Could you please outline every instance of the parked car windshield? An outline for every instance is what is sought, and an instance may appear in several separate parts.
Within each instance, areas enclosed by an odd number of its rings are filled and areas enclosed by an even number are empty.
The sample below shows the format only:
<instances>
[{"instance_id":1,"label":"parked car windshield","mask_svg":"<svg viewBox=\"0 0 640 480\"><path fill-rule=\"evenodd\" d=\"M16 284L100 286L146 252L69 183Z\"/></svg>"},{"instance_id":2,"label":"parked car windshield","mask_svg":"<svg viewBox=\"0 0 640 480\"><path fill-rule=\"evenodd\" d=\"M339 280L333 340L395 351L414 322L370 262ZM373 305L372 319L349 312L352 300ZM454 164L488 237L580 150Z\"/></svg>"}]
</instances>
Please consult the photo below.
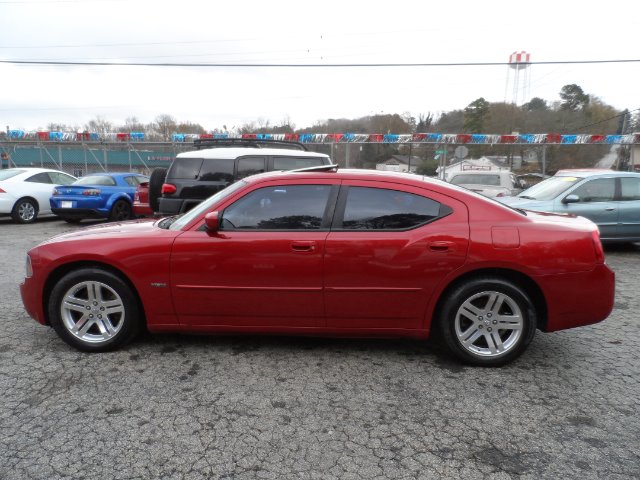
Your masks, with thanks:
<instances>
[{"instance_id":1,"label":"parked car windshield","mask_svg":"<svg viewBox=\"0 0 640 480\"><path fill-rule=\"evenodd\" d=\"M0 171L0 181L2 180L6 180L22 173L26 171L24 170L14 169L10 169L8 170Z\"/></svg>"},{"instance_id":2,"label":"parked car windshield","mask_svg":"<svg viewBox=\"0 0 640 480\"><path fill-rule=\"evenodd\" d=\"M583 178L566 176L561 176L559 177L551 177L525 190L517 196L521 198L539 200L550 200L556 197L583 179Z\"/></svg>"},{"instance_id":3,"label":"parked car windshield","mask_svg":"<svg viewBox=\"0 0 640 480\"><path fill-rule=\"evenodd\" d=\"M117 185L115 181L112 177L105 175L90 175L77 180L73 185L95 185L112 186Z\"/></svg>"},{"instance_id":4,"label":"parked car windshield","mask_svg":"<svg viewBox=\"0 0 640 480\"><path fill-rule=\"evenodd\" d=\"M195 218L209 209L214 204L220 201L246 185L247 183L241 180L226 187L196 206L180 217L169 226L168 229L173 230L179 230L181 229Z\"/></svg>"}]
</instances>

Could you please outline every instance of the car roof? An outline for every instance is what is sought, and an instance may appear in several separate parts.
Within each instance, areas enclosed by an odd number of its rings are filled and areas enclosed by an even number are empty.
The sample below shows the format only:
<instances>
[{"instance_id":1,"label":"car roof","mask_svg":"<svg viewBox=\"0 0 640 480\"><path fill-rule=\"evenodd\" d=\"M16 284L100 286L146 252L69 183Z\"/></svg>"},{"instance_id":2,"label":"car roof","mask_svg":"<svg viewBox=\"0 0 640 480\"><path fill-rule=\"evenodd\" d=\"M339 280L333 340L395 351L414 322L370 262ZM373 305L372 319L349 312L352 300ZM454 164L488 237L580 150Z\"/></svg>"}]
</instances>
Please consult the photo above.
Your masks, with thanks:
<instances>
[{"instance_id":1,"label":"car roof","mask_svg":"<svg viewBox=\"0 0 640 480\"><path fill-rule=\"evenodd\" d=\"M3 171L12 170L30 174L36 173L49 172L55 172L64 173L69 175L71 175L66 172L60 170L52 169L37 167L14 167L16 168L7 169L3 169Z\"/></svg>"},{"instance_id":2,"label":"car roof","mask_svg":"<svg viewBox=\"0 0 640 480\"><path fill-rule=\"evenodd\" d=\"M584 178L595 176L611 176L615 177L624 176L640 176L640 173L635 172L617 171L611 170L609 169L586 168L582 169L566 169L558 170L554 176L568 176Z\"/></svg>"},{"instance_id":3,"label":"car roof","mask_svg":"<svg viewBox=\"0 0 640 480\"><path fill-rule=\"evenodd\" d=\"M255 156L263 156L267 155L272 156L303 157L328 157L328 155L321 153L308 151L287 149L269 148L226 147L222 148L218 148L195 150L178 154L176 158L199 158L224 159L235 158L248 155Z\"/></svg>"},{"instance_id":4,"label":"car roof","mask_svg":"<svg viewBox=\"0 0 640 480\"><path fill-rule=\"evenodd\" d=\"M435 185L447 187L451 187L457 191L469 192L467 190L435 178L409 173L377 170L361 169L346 169L342 168L336 169L322 168L318 168L313 170L309 169L282 171L273 171L259 174L244 178L243 180L249 182L259 182L267 180L290 180L295 178L308 180L316 178L321 179L358 180L366 180L384 182L411 184L422 187L424 187L425 183Z\"/></svg>"}]
</instances>

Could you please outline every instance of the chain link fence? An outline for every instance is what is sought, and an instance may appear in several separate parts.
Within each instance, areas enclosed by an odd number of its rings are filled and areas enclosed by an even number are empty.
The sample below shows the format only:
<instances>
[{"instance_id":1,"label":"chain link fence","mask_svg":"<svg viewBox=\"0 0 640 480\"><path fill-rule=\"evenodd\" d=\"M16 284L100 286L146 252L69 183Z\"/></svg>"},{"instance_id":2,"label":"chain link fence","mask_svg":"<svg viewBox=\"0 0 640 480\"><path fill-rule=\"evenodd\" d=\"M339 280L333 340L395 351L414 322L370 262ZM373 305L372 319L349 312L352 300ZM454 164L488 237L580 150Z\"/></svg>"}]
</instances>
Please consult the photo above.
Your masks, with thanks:
<instances>
[{"instance_id":1,"label":"chain link fence","mask_svg":"<svg viewBox=\"0 0 640 480\"><path fill-rule=\"evenodd\" d=\"M78 177L97 172L130 171L149 175L154 168L161 167L167 168L178 153L195 150L192 142L128 142L114 141L92 142L46 142L35 140L0 140L1 168L26 167L37 167L61 170ZM570 152L570 164L557 165L561 168L595 166L633 170L640 162L640 145L529 145L469 145L470 154L468 158L493 155L502 158L506 168L517 169L528 165L545 174L546 163L560 157L561 151ZM443 167L461 159L456 155L461 145L451 144L427 144L413 143L397 144L375 143L363 141L350 143L304 143L310 151L328 154L334 162L344 167L373 168L379 163L387 170L414 171L420 162L431 161ZM604 158L608 153L612 157L607 165L601 164L595 160ZM408 164L397 164L396 160L408 162ZM626 152L626 157L622 158L619 152Z\"/></svg>"},{"instance_id":2,"label":"chain link fence","mask_svg":"<svg viewBox=\"0 0 640 480\"><path fill-rule=\"evenodd\" d=\"M75 142L53 143L22 141L0 141L0 168L32 167L49 168L63 171L78 177L97 172L135 172L149 175L152 170L158 167L167 168L178 153L194 150L193 143L134 142L130 143L115 142L93 143ZM331 154L331 149L329 145L310 146L310 150Z\"/></svg>"}]
</instances>

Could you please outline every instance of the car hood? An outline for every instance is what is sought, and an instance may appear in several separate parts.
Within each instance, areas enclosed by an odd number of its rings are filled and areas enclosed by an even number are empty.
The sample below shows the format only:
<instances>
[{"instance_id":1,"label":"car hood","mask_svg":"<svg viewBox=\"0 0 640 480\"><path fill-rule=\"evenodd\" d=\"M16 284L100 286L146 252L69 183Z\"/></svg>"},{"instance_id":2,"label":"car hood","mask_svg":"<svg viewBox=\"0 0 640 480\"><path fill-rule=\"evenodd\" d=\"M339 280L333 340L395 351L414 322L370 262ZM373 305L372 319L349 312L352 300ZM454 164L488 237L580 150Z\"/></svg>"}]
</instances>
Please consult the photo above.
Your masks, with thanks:
<instances>
[{"instance_id":1,"label":"car hood","mask_svg":"<svg viewBox=\"0 0 640 480\"><path fill-rule=\"evenodd\" d=\"M44 245L50 243L92 238L104 240L110 238L128 238L148 235L153 231L162 230L155 226L156 219L147 218L138 220L119 222L114 222L85 227L55 236L43 242L39 245Z\"/></svg>"},{"instance_id":2,"label":"car hood","mask_svg":"<svg viewBox=\"0 0 640 480\"><path fill-rule=\"evenodd\" d=\"M552 202L548 201L544 201L531 199L525 199L520 197L514 196L508 196L504 197L499 197L495 199L504 204L515 208L519 208L533 210L540 210L544 211L548 210L552 208Z\"/></svg>"}]
</instances>

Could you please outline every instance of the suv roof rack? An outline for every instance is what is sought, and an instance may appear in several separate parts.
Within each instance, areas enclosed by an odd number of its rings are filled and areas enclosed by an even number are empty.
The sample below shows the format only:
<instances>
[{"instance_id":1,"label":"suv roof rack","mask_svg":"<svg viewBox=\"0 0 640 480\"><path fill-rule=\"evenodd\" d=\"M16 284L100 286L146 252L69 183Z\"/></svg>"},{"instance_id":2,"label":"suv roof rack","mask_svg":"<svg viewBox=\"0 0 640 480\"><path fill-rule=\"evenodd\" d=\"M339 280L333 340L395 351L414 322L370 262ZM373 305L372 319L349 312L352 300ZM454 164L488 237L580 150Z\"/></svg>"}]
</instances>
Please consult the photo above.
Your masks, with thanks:
<instances>
[{"instance_id":1,"label":"suv roof rack","mask_svg":"<svg viewBox=\"0 0 640 480\"><path fill-rule=\"evenodd\" d=\"M302 168L298 169L290 170L290 172L318 172L333 171L337 171L339 167L337 164L329 164L327 165L322 165Z\"/></svg>"},{"instance_id":2,"label":"suv roof rack","mask_svg":"<svg viewBox=\"0 0 640 480\"><path fill-rule=\"evenodd\" d=\"M193 141L194 147L198 150L205 147L234 147L241 146L255 148L262 148L276 146L292 149L296 149L304 151L308 151L307 147L300 142L268 139L252 139L236 138L234 139L196 139Z\"/></svg>"}]
</instances>

